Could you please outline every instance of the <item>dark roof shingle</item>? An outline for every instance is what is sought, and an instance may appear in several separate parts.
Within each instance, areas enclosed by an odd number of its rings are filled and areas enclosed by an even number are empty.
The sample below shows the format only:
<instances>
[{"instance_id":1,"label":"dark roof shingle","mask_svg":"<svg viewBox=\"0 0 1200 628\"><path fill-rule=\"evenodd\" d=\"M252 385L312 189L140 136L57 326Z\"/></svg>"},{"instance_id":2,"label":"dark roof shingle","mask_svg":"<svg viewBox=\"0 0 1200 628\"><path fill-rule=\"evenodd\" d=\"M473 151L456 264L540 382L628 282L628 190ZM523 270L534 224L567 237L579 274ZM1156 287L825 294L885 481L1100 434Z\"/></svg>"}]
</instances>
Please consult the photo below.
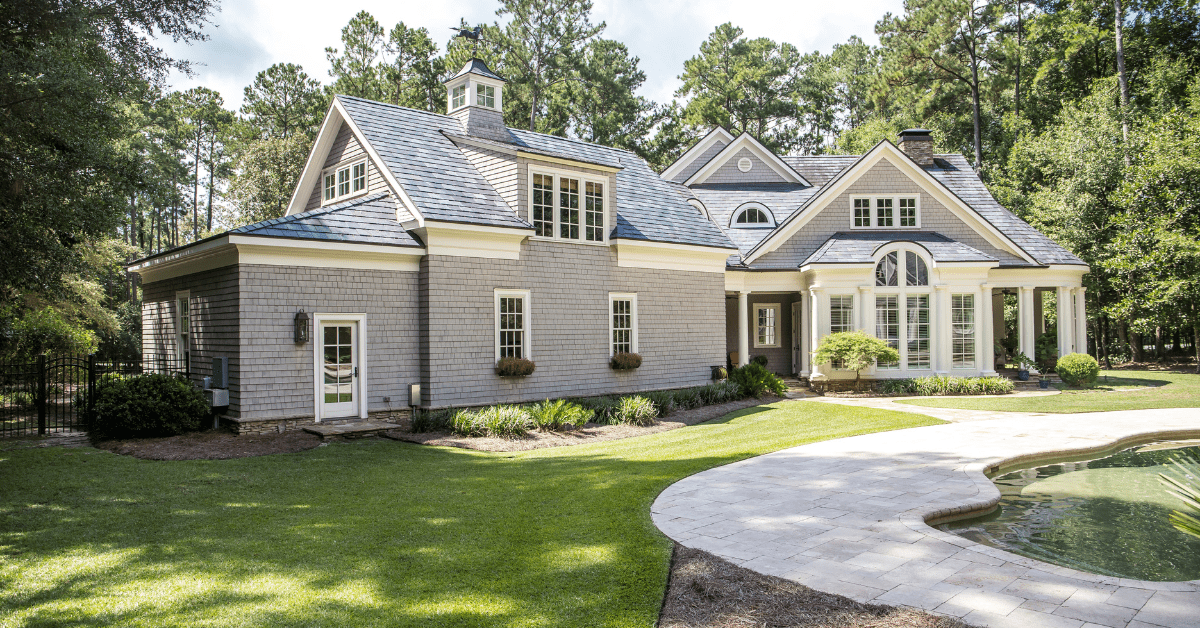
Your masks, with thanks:
<instances>
[{"instance_id":1,"label":"dark roof shingle","mask_svg":"<svg viewBox=\"0 0 1200 628\"><path fill-rule=\"evenodd\" d=\"M981 252L967 245L934 232L915 232L892 231L888 232L840 232L836 233L799 265L836 263L841 264L864 263L872 263L875 251L886 244L900 241L917 243L929 252L934 262L998 262L997 258Z\"/></svg>"},{"instance_id":2,"label":"dark roof shingle","mask_svg":"<svg viewBox=\"0 0 1200 628\"><path fill-rule=\"evenodd\" d=\"M377 193L360 198L310 211L268 220L230 230L228 234L277 237L326 241L412 247L424 246L403 228L396 218L397 200L388 193Z\"/></svg>"}]
</instances>

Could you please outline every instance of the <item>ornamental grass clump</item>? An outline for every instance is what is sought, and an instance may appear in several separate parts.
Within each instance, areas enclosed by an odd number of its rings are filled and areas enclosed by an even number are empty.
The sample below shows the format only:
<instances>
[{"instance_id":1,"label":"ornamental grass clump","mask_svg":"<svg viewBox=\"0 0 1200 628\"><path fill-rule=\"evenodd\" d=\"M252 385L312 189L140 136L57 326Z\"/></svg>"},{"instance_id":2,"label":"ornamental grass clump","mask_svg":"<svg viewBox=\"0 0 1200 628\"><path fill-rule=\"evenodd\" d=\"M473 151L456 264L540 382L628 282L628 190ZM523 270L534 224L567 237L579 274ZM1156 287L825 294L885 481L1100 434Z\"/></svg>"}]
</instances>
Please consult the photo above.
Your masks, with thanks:
<instances>
[{"instance_id":1,"label":"ornamental grass clump","mask_svg":"<svg viewBox=\"0 0 1200 628\"><path fill-rule=\"evenodd\" d=\"M1097 360L1090 355L1077 353L1072 353L1060 358L1056 366L1056 371L1063 381L1069 385L1077 387L1089 387L1095 384L1098 378L1100 369Z\"/></svg>"},{"instance_id":2,"label":"ornamental grass clump","mask_svg":"<svg viewBox=\"0 0 1200 628\"><path fill-rule=\"evenodd\" d=\"M534 426L541 430L560 431L569 427L579 429L592 419L594 412L585 408L578 404L565 400L552 401L548 400L528 406L526 410Z\"/></svg>"},{"instance_id":3,"label":"ornamental grass clump","mask_svg":"<svg viewBox=\"0 0 1200 628\"><path fill-rule=\"evenodd\" d=\"M658 410L648 398L638 395L622 397L615 412L614 418L617 423L639 426L648 426L654 423L658 415Z\"/></svg>"},{"instance_id":4,"label":"ornamental grass clump","mask_svg":"<svg viewBox=\"0 0 1200 628\"><path fill-rule=\"evenodd\" d=\"M533 426L533 421L528 411L524 407L513 405L498 405L475 410L458 410L451 420L453 431L461 436L489 436L510 438L526 434Z\"/></svg>"},{"instance_id":5,"label":"ornamental grass clump","mask_svg":"<svg viewBox=\"0 0 1200 628\"><path fill-rule=\"evenodd\" d=\"M729 381L735 383L739 388L742 397L760 397L765 394L783 395L787 387L779 377L771 373L761 365L754 362L741 367L735 368L730 372Z\"/></svg>"},{"instance_id":6,"label":"ornamental grass clump","mask_svg":"<svg viewBox=\"0 0 1200 628\"><path fill-rule=\"evenodd\" d=\"M677 407L675 399L677 391L669 391L657 391L644 393L644 396L652 402L656 408L658 417L664 417L670 415Z\"/></svg>"},{"instance_id":7,"label":"ornamental grass clump","mask_svg":"<svg viewBox=\"0 0 1200 628\"><path fill-rule=\"evenodd\" d=\"M592 421L598 424L605 425L611 424L615 422L614 415L619 404L619 399L607 396L602 396L596 397L573 399L572 401L593 413Z\"/></svg>"},{"instance_id":8,"label":"ornamental grass clump","mask_svg":"<svg viewBox=\"0 0 1200 628\"><path fill-rule=\"evenodd\" d=\"M1011 380L1001 377L971 377L930 376L910 379L897 379L885 380L880 387L882 393L889 394L928 396L963 395L999 395L1013 392L1014 386Z\"/></svg>"}]
</instances>

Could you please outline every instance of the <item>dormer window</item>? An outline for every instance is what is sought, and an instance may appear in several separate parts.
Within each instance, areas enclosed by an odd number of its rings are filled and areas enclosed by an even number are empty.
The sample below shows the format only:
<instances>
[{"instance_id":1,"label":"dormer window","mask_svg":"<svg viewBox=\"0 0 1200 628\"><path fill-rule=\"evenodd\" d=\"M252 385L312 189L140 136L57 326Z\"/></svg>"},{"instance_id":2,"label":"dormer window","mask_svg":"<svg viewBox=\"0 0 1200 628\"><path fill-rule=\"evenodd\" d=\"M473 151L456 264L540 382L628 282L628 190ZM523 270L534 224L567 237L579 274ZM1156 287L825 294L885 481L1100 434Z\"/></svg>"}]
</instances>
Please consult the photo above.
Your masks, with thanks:
<instances>
[{"instance_id":1,"label":"dormer window","mask_svg":"<svg viewBox=\"0 0 1200 628\"><path fill-rule=\"evenodd\" d=\"M919 206L919 196L870 196L852 198L852 215L851 226L856 229L881 228L885 229L902 228L916 228L920 227Z\"/></svg>"},{"instance_id":2,"label":"dormer window","mask_svg":"<svg viewBox=\"0 0 1200 628\"><path fill-rule=\"evenodd\" d=\"M477 105L495 109L495 87L481 84L477 84Z\"/></svg>"},{"instance_id":3,"label":"dormer window","mask_svg":"<svg viewBox=\"0 0 1200 628\"><path fill-rule=\"evenodd\" d=\"M561 240L602 243L606 240L606 221L605 181L591 178L575 173L533 172L530 179L530 209L529 220L533 224L536 236Z\"/></svg>"},{"instance_id":4,"label":"dormer window","mask_svg":"<svg viewBox=\"0 0 1200 628\"><path fill-rule=\"evenodd\" d=\"M451 108L454 109L460 108L466 104L466 85L461 85L452 89L452 97Z\"/></svg>"},{"instance_id":5,"label":"dormer window","mask_svg":"<svg viewBox=\"0 0 1200 628\"><path fill-rule=\"evenodd\" d=\"M734 214L731 221L730 226L734 228L773 228L775 224L773 217L769 209L762 205L757 203L747 203L739 208Z\"/></svg>"},{"instance_id":6,"label":"dormer window","mask_svg":"<svg viewBox=\"0 0 1200 628\"><path fill-rule=\"evenodd\" d=\"M328 204L345 198L359 195L367 191L367 163L365 159L355 162L342 164L326 170L323 174L323 204Z\"/></svg>"}]
</instances>

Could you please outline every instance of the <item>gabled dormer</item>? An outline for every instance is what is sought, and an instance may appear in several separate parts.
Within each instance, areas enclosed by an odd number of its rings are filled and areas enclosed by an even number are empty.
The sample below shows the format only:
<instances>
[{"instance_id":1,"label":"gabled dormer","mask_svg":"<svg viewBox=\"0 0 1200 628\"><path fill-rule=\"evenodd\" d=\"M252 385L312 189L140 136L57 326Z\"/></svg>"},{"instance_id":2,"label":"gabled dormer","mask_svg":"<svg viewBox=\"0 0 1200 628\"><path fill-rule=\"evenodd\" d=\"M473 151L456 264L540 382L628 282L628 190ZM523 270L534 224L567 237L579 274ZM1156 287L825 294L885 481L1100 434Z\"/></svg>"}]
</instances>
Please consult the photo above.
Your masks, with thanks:
<instances>
[{"instance_id":1,"label":"gabled dormer","mask_svg":"<svg viewBox=\"0 0 1200 628\"><path fill-rule=\"evenodd\" d=\"M466 135L504 142L514 142L513 138L504 124L503 115L503 87L507 81L490 70L484 61L477 58L471 58L458 73L446 81L448 114L459 120Z\"/></svg>"}]
</instances>

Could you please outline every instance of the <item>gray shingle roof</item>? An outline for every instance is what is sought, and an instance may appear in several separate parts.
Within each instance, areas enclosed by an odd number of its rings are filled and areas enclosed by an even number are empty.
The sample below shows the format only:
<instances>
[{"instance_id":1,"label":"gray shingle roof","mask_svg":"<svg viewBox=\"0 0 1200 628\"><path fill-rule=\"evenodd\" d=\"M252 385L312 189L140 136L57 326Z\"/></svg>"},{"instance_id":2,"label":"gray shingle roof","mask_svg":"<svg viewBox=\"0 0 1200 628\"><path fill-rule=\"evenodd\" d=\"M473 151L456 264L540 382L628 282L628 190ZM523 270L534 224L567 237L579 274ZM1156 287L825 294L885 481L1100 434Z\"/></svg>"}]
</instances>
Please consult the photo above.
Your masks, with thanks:
<instances>
[{"instance_id":1,"label":"gray shingle roof","mask_svg":"<svg viewBox=\"0 0 1200 628\"><path fill-rule=\"evenodd\" d=\"M851 155L824 155L820 156L785 156L781 158L807 180L815 186L823 186L836 176L840 172L854 163L861 156Z\"/></svg>"},{"instance_id":2,"label":"gray shingle roof","mask_svg":"<svg viewBox=\"0 0 1200 628\"><path fill-rule=\"evenodd\" d=\"M501 81L507 82L507 80L497 75L489 69L485 62L477 58L472 58L465 64L459 72L444 82L449 82L466 74L473 73Z\"/></svg>"},{"instance_id":3,"label":"gray shingle roof","mask_svg":"<svg viewBox=\"0 0 1200 628\"><path fill-rule=\"evenodd\" d=\"M729 224L735 210L743 204L752 201L761 203L771 210L777 224L782 223L814 194L818 188L788 183L782 184L776 183L744 184L698 184L690 187L692 194L704 204L714 222L721 227L742 253L747 252L768 236L774 230L761 228L745 229L729 228Z\"/></svg>"},{"instance_id":4,"label":"gray shingle roof","mask_svg":"<svg viewBox=\"0 0 1200 628\"><path fill-rule=\"evenodd\" d=\"M799 265L828 264L872 263L874 252L880 247L892 242L900 241L917 243L928 251L935 262L997 262L996 258L940 234L929 232L840 232L836 233Z\"/></svg>"},{"instance_id":5,"label":"gray shingle roof","mask_svg":"<svg viewBox=\"0 0 1200 628\"><path fill-rule=\"evenodd\" d=\"M426 219L515 228L533 228L525 221L520 219L449 138L442 133L462 133L461 123L452 117L346 96L338 95L339 100L354 123L358 127L400 185L416 205L418 210Z\"/></svg>"},{"instance_id":6,"label":"gray shingle roof","mask_svg":"<svg viewBox=\"0 0 1200 628\"><path fill-rule=\"evenodd\" d=\"M338 242L414 247L422 247L421 243L401 227L396 218L397 200L388 193L377 193L368 196L306 212L260 222L230 230L229 234L277 237Z\"/></svg>"}]
</instances>

